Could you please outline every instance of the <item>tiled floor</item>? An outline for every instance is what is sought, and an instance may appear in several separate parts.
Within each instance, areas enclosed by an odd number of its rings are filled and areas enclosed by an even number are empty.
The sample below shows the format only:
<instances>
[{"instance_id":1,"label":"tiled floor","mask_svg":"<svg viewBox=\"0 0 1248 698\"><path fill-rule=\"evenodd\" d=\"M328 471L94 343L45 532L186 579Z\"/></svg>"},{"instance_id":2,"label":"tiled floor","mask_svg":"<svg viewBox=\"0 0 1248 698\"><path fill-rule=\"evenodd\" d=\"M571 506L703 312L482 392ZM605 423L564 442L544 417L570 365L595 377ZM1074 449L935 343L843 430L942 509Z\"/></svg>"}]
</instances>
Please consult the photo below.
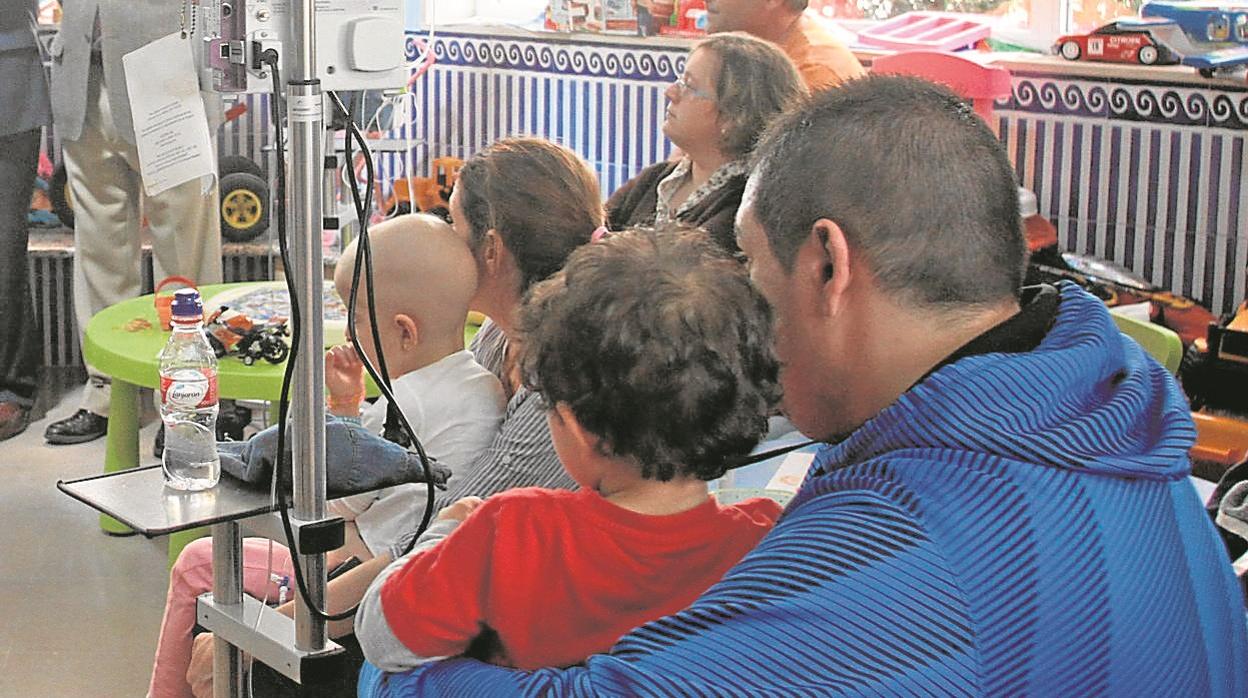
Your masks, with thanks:
<instances>
[{"instance_id":1,"label":"tiled floor","mask_svg":"<svg viewBox=\"0 0 1248 698\"><path fill-rule=\"evenodd\" d=\"M0 697L79 698L141 698L145 694L167 581L165 540L107 536L98 529L96 513L55 489L55 481L99 473L103 464L104 439L83 445L50 447L41 438L46 424L74 412L78 395L71 392L26 432L0 444ZM155 423L143 429L141 458L144 463L155 462L150 452Z\"/></svg>"}]
</instances>

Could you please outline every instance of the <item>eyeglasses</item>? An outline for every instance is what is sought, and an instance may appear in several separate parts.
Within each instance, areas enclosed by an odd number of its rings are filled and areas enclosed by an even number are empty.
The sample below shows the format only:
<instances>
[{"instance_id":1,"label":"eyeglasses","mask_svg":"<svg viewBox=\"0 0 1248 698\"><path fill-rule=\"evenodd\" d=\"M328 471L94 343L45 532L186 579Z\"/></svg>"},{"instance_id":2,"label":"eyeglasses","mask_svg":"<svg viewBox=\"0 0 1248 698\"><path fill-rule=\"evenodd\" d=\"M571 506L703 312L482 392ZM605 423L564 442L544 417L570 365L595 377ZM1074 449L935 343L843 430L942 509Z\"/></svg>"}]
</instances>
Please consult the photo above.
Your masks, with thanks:
<instances>
[{"instance_id":1,"label":"eyeglasses","mask_svg":"<svg viewBox=\"0 0 1248 698\"><path fill-rule=\"evenodd\" d=\"M711 101L714 97L711 93L698 89L689 84L683 75L672 84L679 91L682 96L690 96Z\"/></svg>"}]
</instances>

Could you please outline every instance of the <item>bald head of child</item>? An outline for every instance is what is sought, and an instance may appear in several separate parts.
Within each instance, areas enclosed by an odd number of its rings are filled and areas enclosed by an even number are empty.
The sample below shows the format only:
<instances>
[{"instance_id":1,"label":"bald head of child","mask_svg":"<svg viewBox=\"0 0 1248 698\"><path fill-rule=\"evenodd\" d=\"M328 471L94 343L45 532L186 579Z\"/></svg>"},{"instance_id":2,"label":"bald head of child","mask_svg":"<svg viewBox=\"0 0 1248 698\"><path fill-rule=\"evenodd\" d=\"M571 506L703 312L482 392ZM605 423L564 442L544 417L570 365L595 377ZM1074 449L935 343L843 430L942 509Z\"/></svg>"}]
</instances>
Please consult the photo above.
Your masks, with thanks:
<instances>
[{"instance_id":1,"label":"bald head of child","mask_svg":"<svg viewBox=\"0 0 1248 698\"><path fill-rule=\"evenodd\" d=\"M464 348L463 335L469 300L477 288L476 265L466 243L443 220L424 214L401 215L370 228L369 234L378 332L389 371L394 377L433 363ZM362 270L357 292L355 324L351 329L371 361L377 361L370 324L364 274ZM358 238L346 248L336 267L334 281L340 296L348 303L359 242Z\"/></svg>"}]
</instances>

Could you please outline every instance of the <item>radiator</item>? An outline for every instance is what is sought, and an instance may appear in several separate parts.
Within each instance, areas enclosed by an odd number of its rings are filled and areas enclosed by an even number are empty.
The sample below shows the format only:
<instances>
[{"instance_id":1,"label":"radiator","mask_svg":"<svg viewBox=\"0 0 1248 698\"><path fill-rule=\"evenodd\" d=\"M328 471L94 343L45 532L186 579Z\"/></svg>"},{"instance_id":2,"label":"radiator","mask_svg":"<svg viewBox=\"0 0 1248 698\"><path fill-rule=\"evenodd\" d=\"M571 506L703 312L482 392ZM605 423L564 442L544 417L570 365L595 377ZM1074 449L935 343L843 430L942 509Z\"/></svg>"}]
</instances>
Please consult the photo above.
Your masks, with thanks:
<instances>
[{"instance_id":1,"label":"radiator","mask_svg":"<svg viewBox=\"0 0 1248 698\"><path fill-rule=\"evenodd\" d=\"M29 276L35 311L41 333L43 366L55 369L77 367L83 365L73 310L73 244L39 244L37 232L33 236L29 259ZM276 256L267 249L267 245L254 243L240 244L226 243L223 250L223 280L229 282L269 280L273 278ZM144 248L142 265L144 293L150 293L153 287L151 257L150 249Z\"/></svg>"}]
</instances>

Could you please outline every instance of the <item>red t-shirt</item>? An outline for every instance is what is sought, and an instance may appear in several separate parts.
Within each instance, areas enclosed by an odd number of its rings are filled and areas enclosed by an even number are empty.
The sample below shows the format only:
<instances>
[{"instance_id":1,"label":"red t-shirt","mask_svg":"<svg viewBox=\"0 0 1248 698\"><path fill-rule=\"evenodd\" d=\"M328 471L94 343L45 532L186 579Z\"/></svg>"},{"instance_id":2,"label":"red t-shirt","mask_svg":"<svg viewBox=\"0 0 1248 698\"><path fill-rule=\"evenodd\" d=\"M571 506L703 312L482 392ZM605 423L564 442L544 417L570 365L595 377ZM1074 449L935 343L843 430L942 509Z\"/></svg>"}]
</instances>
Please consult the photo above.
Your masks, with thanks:
<instances>
[{"instance_id":1,"label":"red t-shirt","mask_svg":"<svg viewBox=\"0 0 1248 698\"><path fill-rule=\"evenodd\" d=\"M713 498L689 511L667 516L648 516L617 507L589 489L576 492L523 488L492 496L440 544L418 555L386 579L380 591L381 609L394 635L411 651L425 657L461 655L485 627L497 632L504 654L494 661L523 669L577 664L592 654L608 651L624 633L644 623L684 609L751 550L772 527L782 508L770 499L754 499L722 507Z\"/></svg>"}]
</instances>

